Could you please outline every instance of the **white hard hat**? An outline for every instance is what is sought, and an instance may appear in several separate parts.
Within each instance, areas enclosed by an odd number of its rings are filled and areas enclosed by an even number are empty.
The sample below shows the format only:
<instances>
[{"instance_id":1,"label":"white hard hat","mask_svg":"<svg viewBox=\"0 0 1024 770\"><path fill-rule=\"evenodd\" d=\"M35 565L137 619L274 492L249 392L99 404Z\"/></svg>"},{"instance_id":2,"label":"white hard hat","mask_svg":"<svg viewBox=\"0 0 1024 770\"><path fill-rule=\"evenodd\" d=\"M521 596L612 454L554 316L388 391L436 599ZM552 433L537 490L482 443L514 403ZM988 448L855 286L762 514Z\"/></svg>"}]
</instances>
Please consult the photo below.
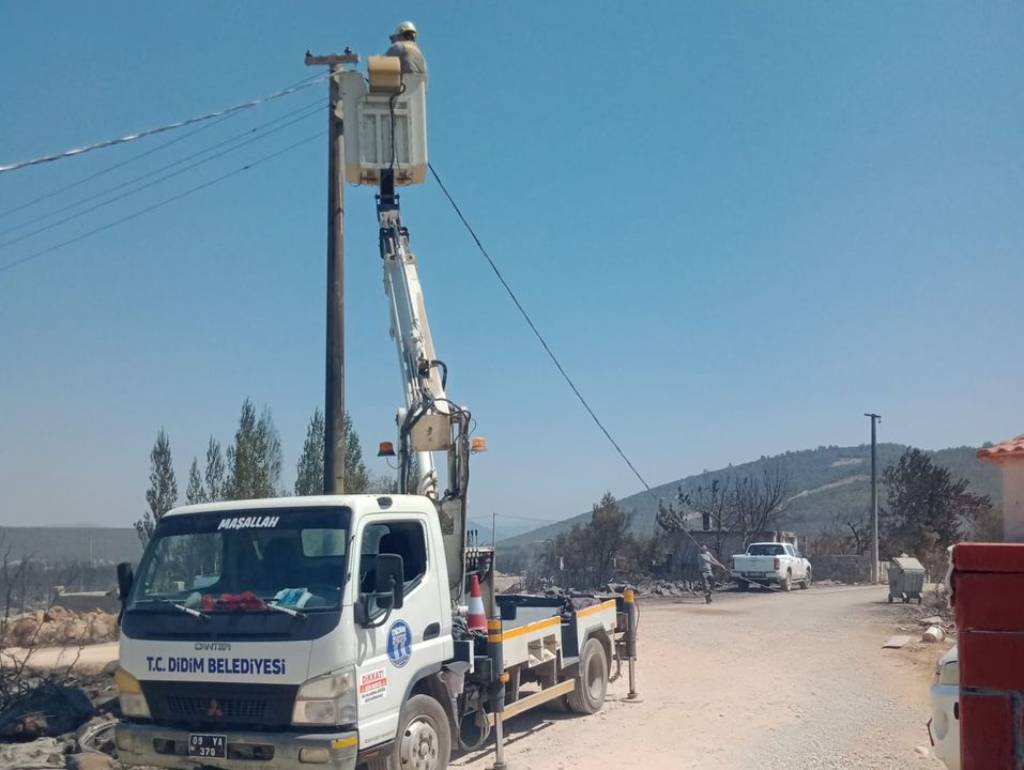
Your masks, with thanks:
<instances>
[{"instance_id":1,"label":"white hard hat","mask_svg":"<svg viewBox=\"0 0 1024 770\"><path fill-rule=\"evenodd\" d=\"M397 38L407 33L411 33L415 37L417 34L417 30L415 25L412 21L406 20L399 23L392 34L392 38Z\"/></svg>"}]
</instances>

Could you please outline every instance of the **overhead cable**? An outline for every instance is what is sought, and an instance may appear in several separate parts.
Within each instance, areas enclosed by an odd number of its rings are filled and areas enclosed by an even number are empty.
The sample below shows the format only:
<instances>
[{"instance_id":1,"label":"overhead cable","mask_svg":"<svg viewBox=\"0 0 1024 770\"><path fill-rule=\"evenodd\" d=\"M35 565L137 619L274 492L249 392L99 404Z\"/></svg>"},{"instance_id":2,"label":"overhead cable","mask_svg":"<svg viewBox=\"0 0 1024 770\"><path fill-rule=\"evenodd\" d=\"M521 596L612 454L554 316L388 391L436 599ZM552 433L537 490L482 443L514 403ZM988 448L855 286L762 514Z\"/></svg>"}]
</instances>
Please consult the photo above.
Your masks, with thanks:
<instances>
[{"instance_id":1,"label":"overhead cable","mask_svg":"<svg viewBox=\"0 0 1024 770\"><path fill-rule=\"evenodd\" d=\"M636 467L596 414L549 345L486 249L439 176L432 164L428 164L431 173L450 204L507 293L562 376L586 411L635 477L639 480L647 494L658 503L659 508L663 501L654 493L653 489ZM679 530L697 546L701 545L693 535L684 527ZM721 568L727 570L716 558L712 557L713 561Z\"/></svg>"},{"instance_id":2,"label":"overhead cable","mask_svg":"<svg viewBox=\"0 0 1024 770\"><path fill-rule=\"evenodd\" d=\"M129 143L146 137L232 114L239 111L248 109L291 94L309 87L329 77L331 73L314 75L299 84L256 99L226 108L120 137L28 160L0 166L0 174L18 170L28 167L65 159L112 146Z\"/></svg>"},{"instance_id":3,"label":"overhead cable","mask_svg":"<svg viewBox=\"0 0 1024 770\"><path fill-rule=\"evenodd\" d=\"M1 237L39 219L43 219L70 208L74 208L108 193L120 191L119 194L17 237L4 241L0 241L0 250L50 230L91 212L175 177L206 163L210 162L252 143L263 139L294 124L313 116L322 110L318 102L315 106L309 105L249 130L235 135L171 163L89 197L77 201L64 207L0 233ZM175 167L188 160L208 153L213 150L234 143L221 151L133 188L126 187L160 172ZM304 113L283 124L237 143L236 140L265 129L269 126L298 113Z\"/></svg>"},{"instance_id":4,"label":"overhead cable","mask_svg":"<svg viewBox=\"0 0 1024 770\"><path fill-rule=\"evenodd\" d=\"M137 218L145 214L212 186L280 156L325 135L324 130L272 153L168 198L140 210L69 239L0 266L0 274L28 262Z\"/></svg>"},{"instance_id":5,"label":"overhead cable","mask_svg":"<svg viewBox=\"0 0 1024 770\"><path fill-rule=\"evenodd\" d=\"M622 459L648 492L653 493L650 486L613 437L596 414L549 345L511 287L505 279L494 260L489 254L470 224L440 178L435 168L430 163L429 167L432 175L447 199L502 285L565 381L598 427L615 449Z\"/></svg>"}]
</instances>

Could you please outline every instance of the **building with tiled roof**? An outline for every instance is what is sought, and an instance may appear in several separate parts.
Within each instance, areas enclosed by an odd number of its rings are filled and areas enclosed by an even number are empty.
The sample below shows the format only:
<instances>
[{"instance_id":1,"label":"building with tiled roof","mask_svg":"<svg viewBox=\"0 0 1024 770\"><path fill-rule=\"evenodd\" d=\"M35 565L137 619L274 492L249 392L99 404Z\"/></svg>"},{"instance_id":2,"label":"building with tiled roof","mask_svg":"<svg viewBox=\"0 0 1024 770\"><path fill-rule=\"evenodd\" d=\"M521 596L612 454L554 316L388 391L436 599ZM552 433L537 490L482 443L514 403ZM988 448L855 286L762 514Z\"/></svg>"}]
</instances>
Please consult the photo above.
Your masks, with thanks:
<instances>
[{"instance_id":1,"label":"building with tiled roof","mask_svg":"<svg viewBox=\"0 0 1024 770\"><path fill-rule=\"evenodd\" d=\"M1004 540L1008 542L1024 542L1024 433L1013 438L979 450L976 455L978 459L998 465L1002 474Z\"/></svg>"},{"instance_id":2,"label":"building with tiled roof","mask_svg":"<svg viewBox=\"0 0 1024 770\"><path fill-rule=\"evenodd\" d=\"M984 447L977 452L977 456L979 460L994 462L1013 457L1024 457L1024 434L1021 434L1011 439L1008 439L992 446Z\"/></svg>"}]
</instances>

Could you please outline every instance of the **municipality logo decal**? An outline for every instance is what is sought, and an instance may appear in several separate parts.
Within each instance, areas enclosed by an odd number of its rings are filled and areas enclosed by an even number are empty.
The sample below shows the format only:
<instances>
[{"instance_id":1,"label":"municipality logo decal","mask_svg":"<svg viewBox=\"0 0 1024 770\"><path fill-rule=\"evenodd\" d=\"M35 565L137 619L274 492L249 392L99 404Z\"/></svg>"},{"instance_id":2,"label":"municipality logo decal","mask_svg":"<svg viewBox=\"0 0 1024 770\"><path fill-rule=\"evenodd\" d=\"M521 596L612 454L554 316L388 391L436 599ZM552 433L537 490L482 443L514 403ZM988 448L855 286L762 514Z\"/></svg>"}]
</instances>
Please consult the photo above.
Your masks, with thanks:
<instances>
[{"instance_id":1,"label":"municipality logo decal","mask_svg":"<svg viewBox=\"0 0 1024 770\"><path fill-rule=\"evenodd\" d=\"M392 664L399 668L405 666L411 658L412 650L412 633L408 624L403 620L397 620L389 627L387 638L387 653Z\"/></svg>"}]
</instances>

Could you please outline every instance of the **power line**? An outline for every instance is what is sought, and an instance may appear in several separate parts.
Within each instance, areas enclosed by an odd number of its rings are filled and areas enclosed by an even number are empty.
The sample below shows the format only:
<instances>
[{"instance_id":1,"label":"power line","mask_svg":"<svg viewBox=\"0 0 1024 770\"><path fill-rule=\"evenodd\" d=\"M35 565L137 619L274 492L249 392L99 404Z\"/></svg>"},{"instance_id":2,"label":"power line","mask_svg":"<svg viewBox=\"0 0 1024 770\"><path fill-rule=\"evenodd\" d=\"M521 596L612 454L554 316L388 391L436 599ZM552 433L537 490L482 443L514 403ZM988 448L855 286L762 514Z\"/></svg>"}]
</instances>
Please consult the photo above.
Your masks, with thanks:
<instances>
[{"instance_id":1,"label":"power line","mask_svg":"<svg viewBox=\"0 0 1024 770\"><path fill-rule=\"evenodd\" d=\"M278 157L294 149L324 136L326 132L321 131L272 153L222 175L133 213L81 234L75 237L38 251L17 260L0 266L0 274L35 259L110 229L190 195L198 192Z\"/></svg>"},{"instance_id":2,"label":"power line","mask_svg":"<svg viewBox=\"0 0 1024 770\"><path fill-rule=\"evenodd\" d=\"M598 417L560 362L504 277L437 173L432 164L428 164L431 173L447 199L502 285L562 376L594 422L614 448L624 462L640 482L649 496L661 505L661 500L654 491ZM697 546L702 544L683 526L679 531ZM727 569L724 565L714 559L721 569Z\"/></svg>"},{"instance_id":3,"label":"power line","mask_svg":"<svg viewBox=\"0 0 1024 770\"><path fill-rule=\"evenodd\" d=\"M8 234L32 222L47 218L62 211L79 206L108 193L123 190L120 194L20 236L0 243L2 249L48 231L91 212L148 188L159 184L206 163L210 162L308 118L320 112L322 108L321 99L314 104L308 104L301 108L271 121L238 134L164 166L136 177L124 183L79 200L47 214L0 233L0 236ZM146 183L127 190L122 189L127 185L131 185L162 171L175 167L186 161L250 135L297 113L304 113L294 119L263 133L231 146L227 149Z\"/></svg>"},{"instance_id":4,"label":"power line","mask_svg":"<svg viewBox=\"0 0 1024 770\"><path fill-rule=\"evenodd\" d=\"M565 381L598 427L615 449L622 459L648 492L653 495L652 489L598 417L565 369L514 292L485 248L470 224L440 178L435 168L430 163L429 168L435 180L502 285Z\"/></svg>"},{"instance_id":5,"label":"power line","mask_svg":"<svg viewBox=\"0 0 1024 770\"><path fill-rule=\"evenodd\" d=\"M136 141L143 138L209 120L254 107L310 87L319 81L330 77L330 73L310 77L304 82L268 95L226 108L185 119L176 122L78 148L71 149L33 159L0 166L0 174L19 170L24 168L74 157L96 150Z\"/></svg>"},{"instance_id":6,"label":"power line","mask_svg":"<svg viewBox=\"0 0 1024 770\"><path fill-rule=\"evenodd\" d=\"M0 212L0 219L41 202L57 196L132 163L194 136L243 113L236 111L201 125L194 130L186 132L159 144L151 149L144 151L68 184L63 185L17 206ZM286 89L301 85L314 78L305 78L285 87Z\"/></svg>"}]
</instances>

